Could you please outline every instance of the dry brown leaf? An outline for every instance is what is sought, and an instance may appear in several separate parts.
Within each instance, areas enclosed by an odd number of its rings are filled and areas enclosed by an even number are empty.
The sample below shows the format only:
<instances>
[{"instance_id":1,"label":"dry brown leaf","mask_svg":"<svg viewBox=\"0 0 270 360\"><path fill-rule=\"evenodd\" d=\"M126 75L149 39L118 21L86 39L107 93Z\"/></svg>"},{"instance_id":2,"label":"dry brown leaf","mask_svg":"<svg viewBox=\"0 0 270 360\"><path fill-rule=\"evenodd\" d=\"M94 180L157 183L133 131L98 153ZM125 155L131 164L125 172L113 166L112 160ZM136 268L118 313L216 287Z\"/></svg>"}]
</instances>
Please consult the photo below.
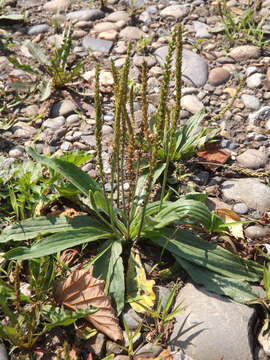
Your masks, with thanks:
<instances>
[{"instance_id":1,"label":"dry brown leaf","mask_svg":"<svg viewBox=\"0 0 270 360\"><path fill-rule=\"evenodd\" d=\"M203 151L198 152L197 155L200 159L201 161L206 162L205 166L207 164L209 168L216 167L214 164L224 164L230 157L230 152L227 150L218 148L218 145L214 143L207 145L206 149ZM214 163L213 165L209 164L206 163Z\"/></svg>"},{"instance_id":2,"label":"dry brown leaf","mask_svg":"<svg viewBox=\"0 0 270 360\"><path fill-rule=\"evenodd\" d=\"M215 210L215 214L222 218L225 222L227 224L234 222L238 222L242 220L241 219L234 211L227 209L223 209L217 209ZM228 225L232 235L236 238L240 238L244 239L243 226L242 224L236 224L232 225Z\"/></svg>"},{"instance_id":3,"label":"dry brown leaf","mask_svg":"<svg viewBox=\"0 0 270 360\"><path fill-rule=\"evenodd\" d=\"M57 283L54 289L54 296L56 301L72 309L88 309L91 305L100 309L95 313L86 317L86 319L94 325L98 329L114 341L122 340L123 336L122 331L119 325L118 319L115 315L114 310L111 305L110 298L106 296L103 290L104 286L104 281L96 279L92 275L92 269L75 269L68 278Z\"/></svg>"},{"instance_id":4,"label":"dry brown leaf","mask_svg":"<svg viewBox=\"0 0 270 360\"><path fill-rule=\"evenodd\" d=\"M138 359L136 356L136 360L173 360L172 356L170 354L167 349L164 349L157 357L153 358L138 357Z\"/></svg>"}]
</instances>

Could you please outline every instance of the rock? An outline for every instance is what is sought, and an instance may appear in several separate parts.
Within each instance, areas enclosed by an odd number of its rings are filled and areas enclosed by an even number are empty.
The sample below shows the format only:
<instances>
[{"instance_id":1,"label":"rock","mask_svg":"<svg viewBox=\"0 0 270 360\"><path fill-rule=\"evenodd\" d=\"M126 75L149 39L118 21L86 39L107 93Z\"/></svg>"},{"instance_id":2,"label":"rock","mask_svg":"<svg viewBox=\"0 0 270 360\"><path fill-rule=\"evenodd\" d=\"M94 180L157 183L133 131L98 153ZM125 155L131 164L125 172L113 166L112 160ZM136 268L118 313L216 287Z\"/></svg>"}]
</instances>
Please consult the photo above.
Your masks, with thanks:
<instances>
[{"instance_id":1,"label":"rock","mask_svg":"<svg viewBox=\"0 0 270 360\"><path fill-rule=\"evenodd\" d=\"M21 146L16 146L12 148L9 152L9 156L12 158L21 158L24 153L24 148Z\"/></svg>"},{"instance_id":2,"label":"rock","mask_svg":"<svg viewBox=\"0 0 270 360\"><path fill-rule=\"evenodd\" d=\"M63 116L59 116L55 118L50 118L43 122L42 127L43 128L48 128L54 130L56 130L64 126L65 122L65 117Z\"/></svg>"},{"instance_id":3,"label":"rock","mask_svg":"<svg viewBox=\"0 0 270 360\"><path fill-rule=\"evenodd\" d=\"M234 210L237 214L242 215L246 214L248 211L249 210L246 204L244 203L238 203L234 205L233 208L233 212Z\"/></svg>"},{"instance_id":4,"label":"rock","mask_svg":"<svg viewBox=\"0 0 270 360\"><path fill-rule=\"evenodd\" d=\"M160 12L160 16L163 17L170 17L174 18L178 20L181 20L188 15L189 11L188 7L187 6L179 5L172 5L165 8Z\"/></svg>"},{"instance_id":5,"label":"rock","mask_svg":"<svg viewBox=\"0 0 270 360\"><path fill-rule=\"evenodd\" d=\"M250 307L232 301L227 298L208 292L202 288L198 289L191 284L187 284L180 292L177 297L176 303L186 308L175 316L176 320L169 344L171 349L180 348L185 355L196 360L215 360L219 359L228 360L252 360L253 337L252 327L255 320L255 310ZM176 359L186 359L183 357L176 357Z\"/></svg>"},{"instance_id":6,"label":"rock","mask_svg":"<svg viewBox=\"0 0 270 360\"><path fill-rule=\"evenodd\" d=\"M256 112L249 114L248 120L255 122L261 120L268 120L268 119L270 116L270 106L264 106Z\"/></svg>"},{"instance_id":7,"label":"rock","mask_svg":"<svg viewBox=\"0 0 270 360\"><path fill-rule=\"evenodd\" d=\"M120 31L119 35L120 37L130 41L133 40L138 40L145 36L145 34L143 31L136 27L132 26L128 26L126 27Z\"/></svg>"},{"instance_id":8,"label":"rock","mask_svg":"<svg viewBox=\"0 0 270 360\"><path fill-rule=\"evenodd\" d=\"M40 25L35 25L29 28L28 33L28 35L36 35L41 33L48 32L50 28L47 24L38 24Z\"/></svg>"},{"instance_id":9,"label":"rock","mask_svg":"<svg viewBox=\"0 0 270 360\"><path fill-rule=\"evenodd\" d=\"M246 83L249 88L255 88L259 87L262 83L264 76L263 74L259 73L255 73L253 74L247 78Z\"/></svg>"},{"instance_id":10,"label":"rock","mask_svg":"<svg viewBox=\"0 0 270 360\"><path fill-rule=\"evenodd\" d=\"M194 114L203 109L204 107L204 106L201 101L200 101L196 95L186 95L181 98L181 104L183 108L184 109Z\"/></svg>"},{"instance_id":11,"label":"rock","mask_svg":"<svg viewBox=\"0 0 270 360\"><path fill-rule=\"evenodd\" d=\"M126 355L116 355L118 356L114 357L114 360L130 360L130 357Z\"/></svg>"},{"instance_id":12,"label":"rock","mask_svg":"<svg viewBox=\"0 0 270 360\"><path fill-rule=\"evenodd\" d=\"M118 28L116 24L112 22L100 22L102 23L98 23L93 27L93 31L96 33L98 33L111 30L117 30Z\"/></svg>"},{"instance_id":13,"label":"rock","mask_svg":"<svg viewBox=\"0 0 270 360\"><path fill-rule=\"evenodd\" d=\"M183 49L183 57L182 61L183 61L182 67L183 81L189 85L195 86L199 87L204 85L207 81L208 77L208 65L206 61L199 55L187 49ZM159 48L155 51L155 55L160 65L163 66L166 60L166 57L168 53L168 46L164 46Z\"/></svg>"},{"instance_id":14,"label":"rock","mask_svg":"<svg viewBox=\"0 0 270 360\"><path fill-rule=\"evenodd\" d=\"M70 0L53 0L44 4L44 9L47 10L54 12L57 12L66 11L70 5Z\"/></svg>"},{"instance_id":15,"label":"rock","mask_svg":"<svg viewBox=\"0 0 270 360\"><path fill-rule=\"evenodd\" d=\"M107 340L106 345L106 353L109 354L119 354L123 353L123 350L119 344L114 342L110 340Z\"/></svg>"},{"instance_id":16,"label":"rock","mask_svg":"<svg viewBox=\"0 0 270 360\"><path fill-rule=\"evenodd\" d=\"M104 13L101 10L97 9L91 9L87 8L89 9L84 9L72 12L71 11L68 15L67 13L67 20L73 21L94 20L100 19L104 17Z\"/></svg>"},{"instance_id":17,"label":"rock","mask_svg":"<svg viewBox=\"0 0 270 360\"><path fill-rule=\"evenodd\" d=\"M212 36L209 32L209 26L206 24L199 21L193 21L194 30L196 31L195 37L198 38L211 38Z\"/></svg>"},{"instance_id":18,"label":"rock","mask_svg":"<svg viewBox=\"0 0 270 360\"><path fill-rule=\"evenodd\" d=\"M83 142L91 147L96 147L96 137L93 135L82 135L81 137L81 141L83 141Z\"/></svg>"},{"instance_id":19,"label":"rock","mask_svg":"<svg viewBox=\"0 0 270 360\"><path fill-rule=\"evenodd\" d=\"M161 300L162 308L163 310L165 306L169 296L171 289L164 286L157 285L159 286L155 286L155 290L157 297L157 303L160 299Z\"/></svg>"},{"instance_id":20,"label":"rock","mask_svg":"<svg viewBox=\"0 0 270 360\"><path fill-rule=\"evenodd\" d=\"M115 30L109 30L107 31L106 31L99 33L98 38L101 39L107 40L114 41L116 40L118 36L118 32Z\"/></svg>"},{"instance_id":21,"label":"rock","mask_svg":"<svg viewBox=\"0 0 270 360\"><path fill-rule=\"evenodd\" d=\"M51 117L63 116L68 115L75 112L75 111L77 107L71 100L63 100L54 104L52 107L50 114Z\"/></svg>"},{"instance_id":22,"label":"rock","mask_svg":"<svg viewBox=\"0 0 270 360\"><path fill-rule=\"evenodd\" d=\"M254 110L258 110L260 107L260 102L258 98L256 96L247 94L243 94L241 97L242 102L244 103L245 107Z\"/></svg>"},{"instance_id":23,"label":"rock","mask_svg":"<svg viewBox=\"0 0 270 360\"><path fill-rule=\"evenodd\" d=\"M144 23L147 24L149 24L151 21L151 16L148 11L145 11L141 13L139 17L139 20Z\"/></svg>"},{"instance_id":24,"label":"rock","mask_svg":"<svg viewBox=\"0 0 270 360\"><path fill-rule=\"evenodd\" d=\"M24 109L23 108L23 113L27 116L31 117L35 117L39 113L39 109L38 105L33 104L28 106Z\"/></svg>"},{"instance_id":25,"label":"rock","mask_svg":"<svg viewBox=\"0 0 270 360\"><path fill-rule=\"evenodd\" d=\"M259 48L255 46L251 45L244 45L233 48L230 52L229 55L230 56L237 61L247 61L245 60L257 58L260 56L261 52Z\"/></svg>"},{"instance_id":26,"label":"rock","mask_svg":"<svg viewBox=\"0 0 270 360\"><path fill-rule=\"evenodd\" d=\"M123 318L127 325L130 330L135 330L141 325L143 321L141 317L136 313L134 309L130 307L129 309L125 309L123 314Z\"/></svg>"},{"instance_id":27,"label":"rock","mask_svg":"<svg viewBox=\"0 0 270 360\"><path fill-rule=\"evenodd\" d=\"M264 212L270 211L270 188L266 185L262 183L259 179L255 178L244 178L240 179L233 179L223 182L222 187L222 193L225 199L229 201L232 200L239 202L244 202L249 208Z\"/></svg>"},{"instance_id":28,"label":"rock","mask_svg":"<svg viewBox=\"0 0 270 360\"><path fill-rule=\"evenodd\" d=\"M134 54L133 62L137 67L141 67L143 64L145 62L149 68L155 65L156 64L156 60L155 57L151 56L141 56L136 54L135 56Z\"/></svg>"},{"instance_id":29,"label":"rock","mask_svg":"<svg viewBox=\"0 0 270 360\"><path fill-rule=\"evenodd\" d=\"M112 127L108 125L104 124L102 127L102 134L106 136L106 135L110 135L113 134L114 131Z\"/></svg>"},{"instance_id":30,"label":"rock","mask_svg":"<svg viewBox=\"0 0 270 360\"><path fill-rule=\"evenodd\" d=\"M106 337L103 333L99 333L94 337L89 339L88 342L88 346L89 346L91 351L95 352L94 353L99 359L103 357L103 353L105 346L106 341Z\"/></svg>"},{"instance_id":31,"label":"rock","mask_svg":"<svg viewBox=\"0 0 270 360\"><path fill-rule=\"evenodd\" d=\"M0 359L3 360L9 360L6 348L4 344L2 343L0 343Z\"/></svg>"},{"instance_id":32,"label":"rock","mask_svg":"<svg viewBox=\"0 0 270 360\"><path fill-rule=\"evenodd\" d=\"M12 128L13 133L13 137L16 138L25 139L33 137L37 131L37 129L31 126L25 124L21 122L17 122Z\"/></svg>"},{"instance_id":33,"label":"rock","mask_svg":"<svg viewBox=\"0 0 270 360\"><path fill-rule=\"evenodd\" d=\"M230 75L229 71L221 67L218 67L213 69L209 72L209 76L208 81L211 85L217 86L223 84L229 80L230 76Z\"/></svg>"},{"instance_id":34,"label":"rock","mask_svg":"<svg viewBox=\"0 0 270 360\"><path fill-rule=\"evenodd\" d=\"M82 44L85 49L89 49L93 51L101 52L102 53L109 54L110 51L113 45L113 41L108 40L98 39L91 37L87 36L83 38Z\"/></svg>"},{"instance_id":35,"label":"rock","mask_svg":"<svg viewBox=\"0 0 270 360\"><path fill-rule=\"evenodd\" d=\"M245 236L251 239L257 239L262 238L268 235L270 231L268 230L270 229L259 225L253 225L248 227L245 230Z\"/></svg>"},{"instance_id":36,"label":"rock","mask_svg":"<svg viewBox=\"0 0 270 360\"><path fill-rule=\"evenodd\" d=\"M125 11L115 11L107 16L107 20L113 22L124 21L126 23L130 21L130 15Z\"/></svg>"},{"instance_id":37,"label":"rock","mask_svg":"<svg viewBox=\"0 0 270 360\"><path fill-rule=\"evenodd\" d=\"M136 352L134 356L134 360L141 358L155 358L161 353L163 349L162 346L149 343L142 347Z\"/></svg>"},{"instance_id":38,"label":"rock","mask_svg":"<svg viewBox=\"0 0 270 360\"><path fill-rule=\"evenodd\" d=\"M69 115L66 119L66 122L67 126L71 126L78 125L80 124L81 120L80 116L76 114L71 114L73 115Z\"/></svg>"},{"instance_id":39,"label":"rock","mask_svg":"<svg viewBox=\"0 0 270 360\"><path fill-rule=\"evenodd\" d=\"M265 166L268 160L268 158L267 154L255 149L248 149L236 158L237 161L239 165L245 168L253 169L257 169L261 168Z\"/></svg>"}]
</instances>

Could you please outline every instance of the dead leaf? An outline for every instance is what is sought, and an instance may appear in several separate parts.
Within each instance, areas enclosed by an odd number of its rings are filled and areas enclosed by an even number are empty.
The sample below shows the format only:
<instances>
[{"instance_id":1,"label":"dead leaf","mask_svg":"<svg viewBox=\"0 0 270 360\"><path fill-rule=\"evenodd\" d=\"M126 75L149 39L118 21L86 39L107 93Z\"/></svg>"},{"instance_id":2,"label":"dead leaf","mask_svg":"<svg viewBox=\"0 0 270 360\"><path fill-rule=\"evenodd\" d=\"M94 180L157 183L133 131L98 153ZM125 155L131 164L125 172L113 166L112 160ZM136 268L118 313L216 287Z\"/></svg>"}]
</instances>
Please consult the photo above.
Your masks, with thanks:
<instances>
[{"instance_id":1,"label":"dead leaf","mask_svg":"<svg viewBox=\"0 0 270 360\"><path fill-rule=\"evenodd\" d=\"M173 357L172 357L167 349L164 349L157 357L153 358L154 357L150 358L140 357L136 357L136 360L173 360Z\"/></svg>"},{"instance_id":2,"label":"dead leaf","mask_svg":"<svg viewBox=\"0 0 270 360\"><path fill-rule=\"evenodd\" d=\"M242 220L241 219L234 211L227 209L217 209L216 211L215 209L215 214L222 218L225 222L227 224L234 222L238 222ZM243 226L242 224L234 224L232 225L228 225L229 228L232 235L236 238L240 238L244 239Z\"/></svg>"},{"instance_id":3,"label":"dead leaf","mask_svg":"<svg viewBox=\"0 0 270 360\"><path fill-rule=\"evenodd\" d=\"M72 309L88 309L91 305L100 309L95 313L86 317L86 319L94 325L98 329L114 341L122 340L123 336L122 331L119 325L118 319L115 315L114 310L111 305L110 298L104 294L104 281L96 279L92 275L92 269L75 269L68 278L57 283L54 289L54 296L56 301L60 304L62 304Z\"/></svg>"},{"instance_id":4,"label":"dead leaf","mask_svg":"<svg viewBox=\"0 0 270 360\"><path fill-rule=\"evenodd\" d=\"M141 262L140 256L138 250L133 248L131 251L129 260L128 264L127 281L127 291L128 297L131 306L136 312L145 313L147 308L150 309L152 308L155 302L155 292L153 291L153 287L155 284L155 280L147 280L145 271ZM136 299L133 302L132 299Z\"/></svg>"},{"instance_id":5,"label":"dead leaf","mask_svg":"<svg viewBox=\"0 0 270 360\"><path fill-rule=\"evenodd\" d=\"M206 162L205 166L211 169L215 169L217 167L213 164L224 164L230 157L230 153L228 150L224 149L220 149L216 143L212 143L207 145L205 150L203 151L198 152L197 155L200 159L200 161ZM214 163L212 164L206 164L208 163Z\"/></svg>"}]
</instances>

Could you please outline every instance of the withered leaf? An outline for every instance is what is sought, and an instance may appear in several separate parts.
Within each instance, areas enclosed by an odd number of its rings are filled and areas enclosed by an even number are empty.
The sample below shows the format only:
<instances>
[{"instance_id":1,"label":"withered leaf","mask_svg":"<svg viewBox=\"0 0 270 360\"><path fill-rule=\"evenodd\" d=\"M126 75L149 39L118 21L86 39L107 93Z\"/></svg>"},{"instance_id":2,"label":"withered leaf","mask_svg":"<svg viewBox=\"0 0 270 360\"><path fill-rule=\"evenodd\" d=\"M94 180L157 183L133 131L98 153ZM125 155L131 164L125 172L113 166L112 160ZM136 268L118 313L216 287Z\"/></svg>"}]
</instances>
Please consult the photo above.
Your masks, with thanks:
<instances>
[{"instance_id":1,"label":"withered leaf","mask_svg":"<svg viewBox=\"0 0 270 360\"><path fill-rule=\"evenodd\" d=\"M224 149L220 149L216 143L212 143L207 145L205 150L203 151L198 152L197 155L200 159L201 161L205 162L207 167L215 169L216 168L215 164L224 164L230 157L230 153L228 150ZM213 163L212 165L207 163Z\"/></svg>"},{"instance_id":2,"label":"withered leaf","mask_svg":"<svg viewBox=\"0 0 270 360\"><path fill-rule=\"evenodd\" d=\"M105 281L97 279L92 276L92 269L75 269L67 279L57 282L54 289L54 296L56 301L60 304L62 304L72 309L85 309L91 306L97 307L99 310L95 313L86 317L86 319L94 325L98 330L102 332L114 341L122 340L123 336L122 331L119 325L118 319L115 315L114 310L111 305L110 299L103 291Z\"/></svg>"}]
</instances>

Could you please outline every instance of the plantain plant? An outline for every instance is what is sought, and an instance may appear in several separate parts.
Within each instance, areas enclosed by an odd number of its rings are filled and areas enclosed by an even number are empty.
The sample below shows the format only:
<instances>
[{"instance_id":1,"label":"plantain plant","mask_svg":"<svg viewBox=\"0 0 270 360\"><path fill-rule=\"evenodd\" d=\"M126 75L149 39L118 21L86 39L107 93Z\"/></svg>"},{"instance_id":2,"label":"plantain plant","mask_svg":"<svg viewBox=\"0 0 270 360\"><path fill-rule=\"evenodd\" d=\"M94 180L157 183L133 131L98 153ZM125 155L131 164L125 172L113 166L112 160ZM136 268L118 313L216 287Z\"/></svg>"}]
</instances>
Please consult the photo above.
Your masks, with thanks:
<instances>
[{"instance_id":1,"label":"plantain plant","mask_svg":"<svg viewBox=\"0 0 270 360\"><path fill-rule=\"evenodd\" d=\"M99 242L99 252L93 261L94 267L93 274L106 280L106 290L113 300L118 314L122 312L125 302L125 270L131 250L138 242L150 242L154 245L170 252L180 266L184 268L195 281L204 285L212 291L227 295L239 301L244 302L255 296L248 283L260 281L262 274L262 267L254 262L244 260L219 246L204 240L199 236L199 232L223 232L229 229L222 219L210 212L199 194L189 194L182 196L176 201L169 201L165 195L165 189L170 161L176 158L170 154L177 154L178 150L185 147L183 143L180 148L177 132L180 111L181 89L181 52L182 42L181 37L182 29L180 25L174 30L165 67L159 106L155 117L149 121L147 95L147 69L145 64L142 71L142 107L143 119L136 128L134 119L133 88L128 89L128 78L130 63L130 54L121 70L117 70L112 63L115 88L114 132L111 161L111 190L108 194L104 189L107 179L104 170L102 156L102 107L99 88L99 66L96 71L96 89L95 98L96 122L97 164L101 181L101 185L75 165L61 159L46 157L38 154L32 147L27 150L34 160L62 175L83 194L87 214L70 218L62 216L38 217L15 223L5 228L0 237L0 243L6 244L12 241L27 246L16 247L5 253L5 258L21 260L37 258L59 252L65 249L83 244L90 246L92 242ZM176 93L175 104L170 111L167 106L172 57L176 49ZM152 195L153 186L163 173L161 199L153 202ZM159 156L160 151L164 151L165 158Z\"/></svg>"}]
</instances>

